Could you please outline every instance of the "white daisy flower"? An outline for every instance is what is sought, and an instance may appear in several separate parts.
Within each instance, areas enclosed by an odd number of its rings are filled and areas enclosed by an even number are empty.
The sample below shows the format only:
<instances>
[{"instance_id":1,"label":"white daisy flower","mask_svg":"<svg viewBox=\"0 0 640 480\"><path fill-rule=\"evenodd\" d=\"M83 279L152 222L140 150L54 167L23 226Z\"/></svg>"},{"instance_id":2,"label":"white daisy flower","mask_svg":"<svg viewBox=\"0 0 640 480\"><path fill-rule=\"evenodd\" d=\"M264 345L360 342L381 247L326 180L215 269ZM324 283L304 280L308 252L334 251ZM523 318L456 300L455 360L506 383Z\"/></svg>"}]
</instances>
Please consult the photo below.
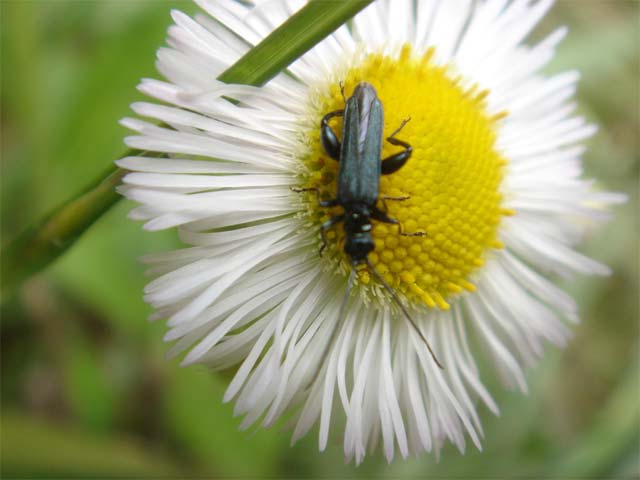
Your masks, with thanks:
<instances>
[{"instance_id":1,"label":"white daisy flower","mask_svg":"<svg viewBox=\"0 0 640 480\"><path fill-rule=\"evenodd\" d=\"M168 154L169 158L128 157L117 163L128 171L121 192L141 205L130 213L150 231L176 227L188 249L148 256L155 279L145 289L145 298L156 310L154 318L167 319L173 354L185 353L183 364L203 363L215 369L238 368L223 401L233 401L243 429L257 422L268 428L285 414L292 426L294 442L319 423L319 450L325 449L330 436L343 439L345 456L358 462L381 441L386 458L439 450L448 439L463 452L467 436L479 449L482 435L478 403L497 413L498 407L483 384L467 338L472 334L487 351L505 382L527 392L523 367L537 363L546 341L562 347L570 336L568 325L578 320L576 303L547 276L570 277L573 273L607 275L609 268L576 252L575 246L591 226L606 218L605 208L624 199L620 195L595 191L591 181L581 179L582 143L597 130L576 113L572 99L579 75L575 70L550 77L539 73L567 32L562 27L533 47L522 42L548 10L553 1L383 0L371 5L262 88L224 84L214 79L300 7L299 1L271 0L252 6L227 0L196 0L206 13L191 18L175 10L167 47L158 50L157 68L167 81L143 79L140 90L161 103L133 103L135 113L152 121L125 118L121 123L138 133L125 140L130 148ZM295 193L291 187L316 189L322 199L335 198L338 163L325 152L320 141L320 121L326 113L344 108L340 83L348 97L362 80L372 84L384 108L384 139L408 117L412 118L397 135L414 148L405 166L381 178L379 197L409 197L402 201L387 201L388 213L408 232L426 232L423 236L400 236L397 226L373 220L374 249L367 258L405 305L420 332L420 336L369 268L358 269L353 291L340 315L351 264L343 250L344 232L340 224L327 232L327 247L320 257L320 225L343 208L321 209L314 193ZM403 149L383 142L382 159ZM438 368L421 337L427 339L444 368ZM337 117L329 123L339 135L343 121Z\"/></svg>"}]
</instances>

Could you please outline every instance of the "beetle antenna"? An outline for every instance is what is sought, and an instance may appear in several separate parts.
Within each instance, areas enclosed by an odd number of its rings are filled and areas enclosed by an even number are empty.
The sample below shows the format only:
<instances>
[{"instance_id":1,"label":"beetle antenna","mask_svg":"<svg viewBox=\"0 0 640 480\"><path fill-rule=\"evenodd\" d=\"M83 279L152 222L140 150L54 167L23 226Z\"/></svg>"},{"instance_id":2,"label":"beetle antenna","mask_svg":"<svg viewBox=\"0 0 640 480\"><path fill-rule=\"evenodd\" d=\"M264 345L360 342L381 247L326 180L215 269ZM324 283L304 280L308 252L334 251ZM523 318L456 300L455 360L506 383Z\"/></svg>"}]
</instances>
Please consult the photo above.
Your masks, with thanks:
<instances>
[{"instance_id":1,"label":"beetle antenna","mask_svg":"<svg viewBox=\"0 0 640 480\"><path fill-rule=\"evenodd\" d=\"M338 315L338 319L333 327L333 329L329 339L321 355L320 361L313 376L311 378L311 384L313 384L324 364L330 348L334 341L340 326L344 320L345 312L351 290L353 286L356 274L355 268L352 268L344 295L340 307Z\"/></svg>"},{"instance_id":2,"label":"beetle antenna","mask_svg":"<svg viewBox=\"0 0 640 480\"><path fill-rule=\"evenodd\" d=\"M434 361L440 369L444 370L443 366L438 359L429 343L423 334L409 314L407 310L398 297L396 293L373 266L368 257L366 263L377 279L381 282L385 289L391 296L395 303L399 306L412 327L420 337L427 348Z\"/></svg>"},{"instance_id":3,"label":"beetle antenna","mask_svg":"<svg viewBox=\"0 0 640 480\"><path fill-rule=\"evenodd\" d=\"M347 100L345 94L345 88L344 81L341 80L339 83L341 93L343 100L346 106Z\"/></svg>"}]
</instances>

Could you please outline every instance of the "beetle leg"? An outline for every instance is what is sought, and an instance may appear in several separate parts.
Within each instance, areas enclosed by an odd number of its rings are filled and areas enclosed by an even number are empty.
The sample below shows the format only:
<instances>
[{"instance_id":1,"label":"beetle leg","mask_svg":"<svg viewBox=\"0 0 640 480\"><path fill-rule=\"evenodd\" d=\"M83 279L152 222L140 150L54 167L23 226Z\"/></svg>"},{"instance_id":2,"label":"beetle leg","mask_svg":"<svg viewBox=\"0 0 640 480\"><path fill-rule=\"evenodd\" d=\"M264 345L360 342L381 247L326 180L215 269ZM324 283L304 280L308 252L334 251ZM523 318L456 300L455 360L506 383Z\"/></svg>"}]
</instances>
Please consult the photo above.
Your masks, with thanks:
<instances>
[{"instance_id":1,"label":"beetle leg","mask_svg":"<svg viewBox=\"0 0 640 480\"><path fill-rule=\"evenodd\" d=\"M344 215L338 215L332 217L327 221L322 224L320 228L320 233L322 241L321 247L319 251L319 255L322 256L322 252L326 247L327 242L325 234L325 231L331 228L340 222L344 220Z\"/></svg>"},{"instance_id":2,"label":"beetle leg","mask_svg":"<svg viewBox=\"0 0 640 480\"><path fill-rule=\"evenodd\" d=\"M398 153L392 155L382 160L381 170L381 174L390 174L395 172L404 165L411 155L413 150L410 144L401 140L395 138L395 135L401 131L401 130L410 119L410 117L404 120L403 120L401 124L386 140L393 145L403 146L404 150Z\"/></svg>"},{"instance_id":3,"label":"beetle leg","mask_svg":"<svg viewBox=\"0 0 640 480\"><path fill-rule=\"evenodd\" d=\"M321 202L320 193L319 189L315 187L305 187L301 188L297 187L291 187L291 191L296 192L294 193L314 192L316 195L318 203L320 203Z\"/></svg>"},{"instance_id":4,"label":"beetle leg","mask_svg":"<svg viewBox=\"0 0 640 480\"><path fill-rule=\"evenodd\" d=\"M386 202L387 200L394 201L402 201L407 200L411 197L407 195L405 196L396 197L388 196L384 196L380 199L386 213L388 211L388 207Z\"/></svg>"},{"instance_id":5,"label":"beetle leg","mask_svg":"<svg viewBox=\"0 0 640 480\"><path fill-rule=\"evenodd\" d=\"M325 201L320 201L319 204L320 207L327 208L334 207L339 205L339 203L338 199L333 199Z\"/></svg>"},{"instance_id":6,"label":"beetle leg","mask_svg":"<svg viewBox=\"0 0 640 480\"><path fill-rule=\"evenodd\" d=\"M376 220L386 223L393 224L399 224L399 221L393 218L388 216L385 212L381 210L374 206L371 210L371 217Z\"/></svg>"},{"instance_id":7,"label":"beetle leg","mask_svg":"<svg viewBox=\"0 0 640 480\"><path fill-rule=\"evenodd\" d=\"M398 225L399 234L403 236L425 236L427 232L417 231L419 232L408 233L404 232L401 223L397 219L390 217L384 212L380 210L375 206L371 211L371 217L376 220L386 223Z\"/></svg>"},{"instance_id":8,"label":"beetle leg","mask_svg":"<svg viewBox=\"0 0 640 480\"><path fill-rule=\"evenodd\" d=\"M396 134L398 134L403 128L411 119L411 117L408 117L403 120L398 128L391 134L387 140L389 140L389 138L394 138Z\"/></svg>"},{"instance_id":9,"label":"beetle leg","mask_svg":"<svg viewBox=\"0 0 640 480\"><path fill-rule=\"evenodd\" d=\"M321 122L321 138L322 144L326 152L329 156L337 161L339 160L341 146L340 142L328 123L331 118L344 115L344 110L336 110L325 115Z\"/></svg>"},{"instance_id":10,"label":"beetle leg","mask_svg":"<svg viewBox=\"0 0 640 480\"><path fill-rule=\"evenodd\" d=\"M320 196L320 192L318 188L314 187L304 187L306 188L291 187L292 191L297 193L310 192L315 192L318 201L318 205L324 208L328 208L333 207L339 205L338 199L334 199L323 201Z\"/></svg>"},{"instance_id":11,"label":"beetle leg","mask_svg":"<svg viewBox=\"0 0 640 480\"><path fill-rule=\"evenodd\" d=\"M419 237L426 236L426 232L422 231L418 231L410 233L403 232L402 224L401 223L396 221L396 222L398 226L398 231L401 236L415 237Z\"/></svg>"}]
</instances>

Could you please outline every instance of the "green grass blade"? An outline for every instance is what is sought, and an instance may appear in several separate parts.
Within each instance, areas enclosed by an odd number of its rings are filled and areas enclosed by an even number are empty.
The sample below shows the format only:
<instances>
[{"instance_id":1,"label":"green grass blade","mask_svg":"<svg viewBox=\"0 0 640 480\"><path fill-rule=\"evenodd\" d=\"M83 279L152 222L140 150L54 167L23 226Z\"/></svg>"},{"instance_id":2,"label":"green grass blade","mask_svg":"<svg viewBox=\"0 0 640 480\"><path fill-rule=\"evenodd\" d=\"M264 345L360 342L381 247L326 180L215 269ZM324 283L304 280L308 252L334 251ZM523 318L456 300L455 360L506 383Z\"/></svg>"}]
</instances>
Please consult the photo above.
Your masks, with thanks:
<instances>
[{"instance_id":1,"label":"green grass blade","mask_svg":"<svg viewBox=\"0 0 640 480\"><path fill-rule=\"evenodd\" d=\"M44 268L61 255L94 223L121 198L114 190L126 172L114 166L102 177L78 196L55 210L42 221L33 225L2 248L2 293L3 297L28 277ZM265 83L373 1L369 0L312 0L217 78L221 81L259 86ZM142 152L130 151L125 155L137 155Z\"/></svg>"},{"instance_id":2,"label":"green grass blade","mask_svg":"<svg viewBox=\"0 0 640 480\"><path fill-rule=\"evenodd\" d=\"M226 83L241 83L259 86L264 84L349 19L374 0L311 0L308 4L284 23L262 42L243 56L240 60L221 75L218 79Z\"/></svg>"},{"instance_id":3,"label":"green grass blade","mask_svg":"<svg viewBox=\"0 0 640 480\"><path fill-rule=\"evenodd\" d=\"M97 219L114 205L120 198L115 189L126 172L121 169L113 167L101 178L74 199L66 203L38 223L31 226L7 244L2 250L2 294L3 298L15 287L32 274L37 272L53 261L71 246Z\"/></svg>"}]
</instances>

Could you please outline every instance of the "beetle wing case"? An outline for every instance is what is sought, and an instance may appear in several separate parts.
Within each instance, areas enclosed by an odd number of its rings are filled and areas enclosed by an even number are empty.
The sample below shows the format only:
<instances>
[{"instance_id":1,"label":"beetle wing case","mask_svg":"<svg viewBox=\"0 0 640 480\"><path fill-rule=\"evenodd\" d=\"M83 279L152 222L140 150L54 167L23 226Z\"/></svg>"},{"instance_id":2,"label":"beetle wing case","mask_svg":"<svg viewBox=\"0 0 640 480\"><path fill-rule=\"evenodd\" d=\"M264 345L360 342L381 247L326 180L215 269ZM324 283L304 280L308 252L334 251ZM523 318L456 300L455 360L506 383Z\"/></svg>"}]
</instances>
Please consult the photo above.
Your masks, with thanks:
<instances>
[{"instance_id":1,"label":"beetle wing case","mask_svg":"<svg viewBox=\"0 0 640 480\"><path fill-rule=\"evenodd\" d=\"M343 205L354 203L360 203L368 205L375 205L378 199L379 183L381 172L381 164L380 160L382 145L383 124L384 120L382 105L373 87L365 81L357 85L352 96L348 99L345 109L343 124L343 141L341 146L337 192L337 200Z\"/></svg>"}]
</instances>

